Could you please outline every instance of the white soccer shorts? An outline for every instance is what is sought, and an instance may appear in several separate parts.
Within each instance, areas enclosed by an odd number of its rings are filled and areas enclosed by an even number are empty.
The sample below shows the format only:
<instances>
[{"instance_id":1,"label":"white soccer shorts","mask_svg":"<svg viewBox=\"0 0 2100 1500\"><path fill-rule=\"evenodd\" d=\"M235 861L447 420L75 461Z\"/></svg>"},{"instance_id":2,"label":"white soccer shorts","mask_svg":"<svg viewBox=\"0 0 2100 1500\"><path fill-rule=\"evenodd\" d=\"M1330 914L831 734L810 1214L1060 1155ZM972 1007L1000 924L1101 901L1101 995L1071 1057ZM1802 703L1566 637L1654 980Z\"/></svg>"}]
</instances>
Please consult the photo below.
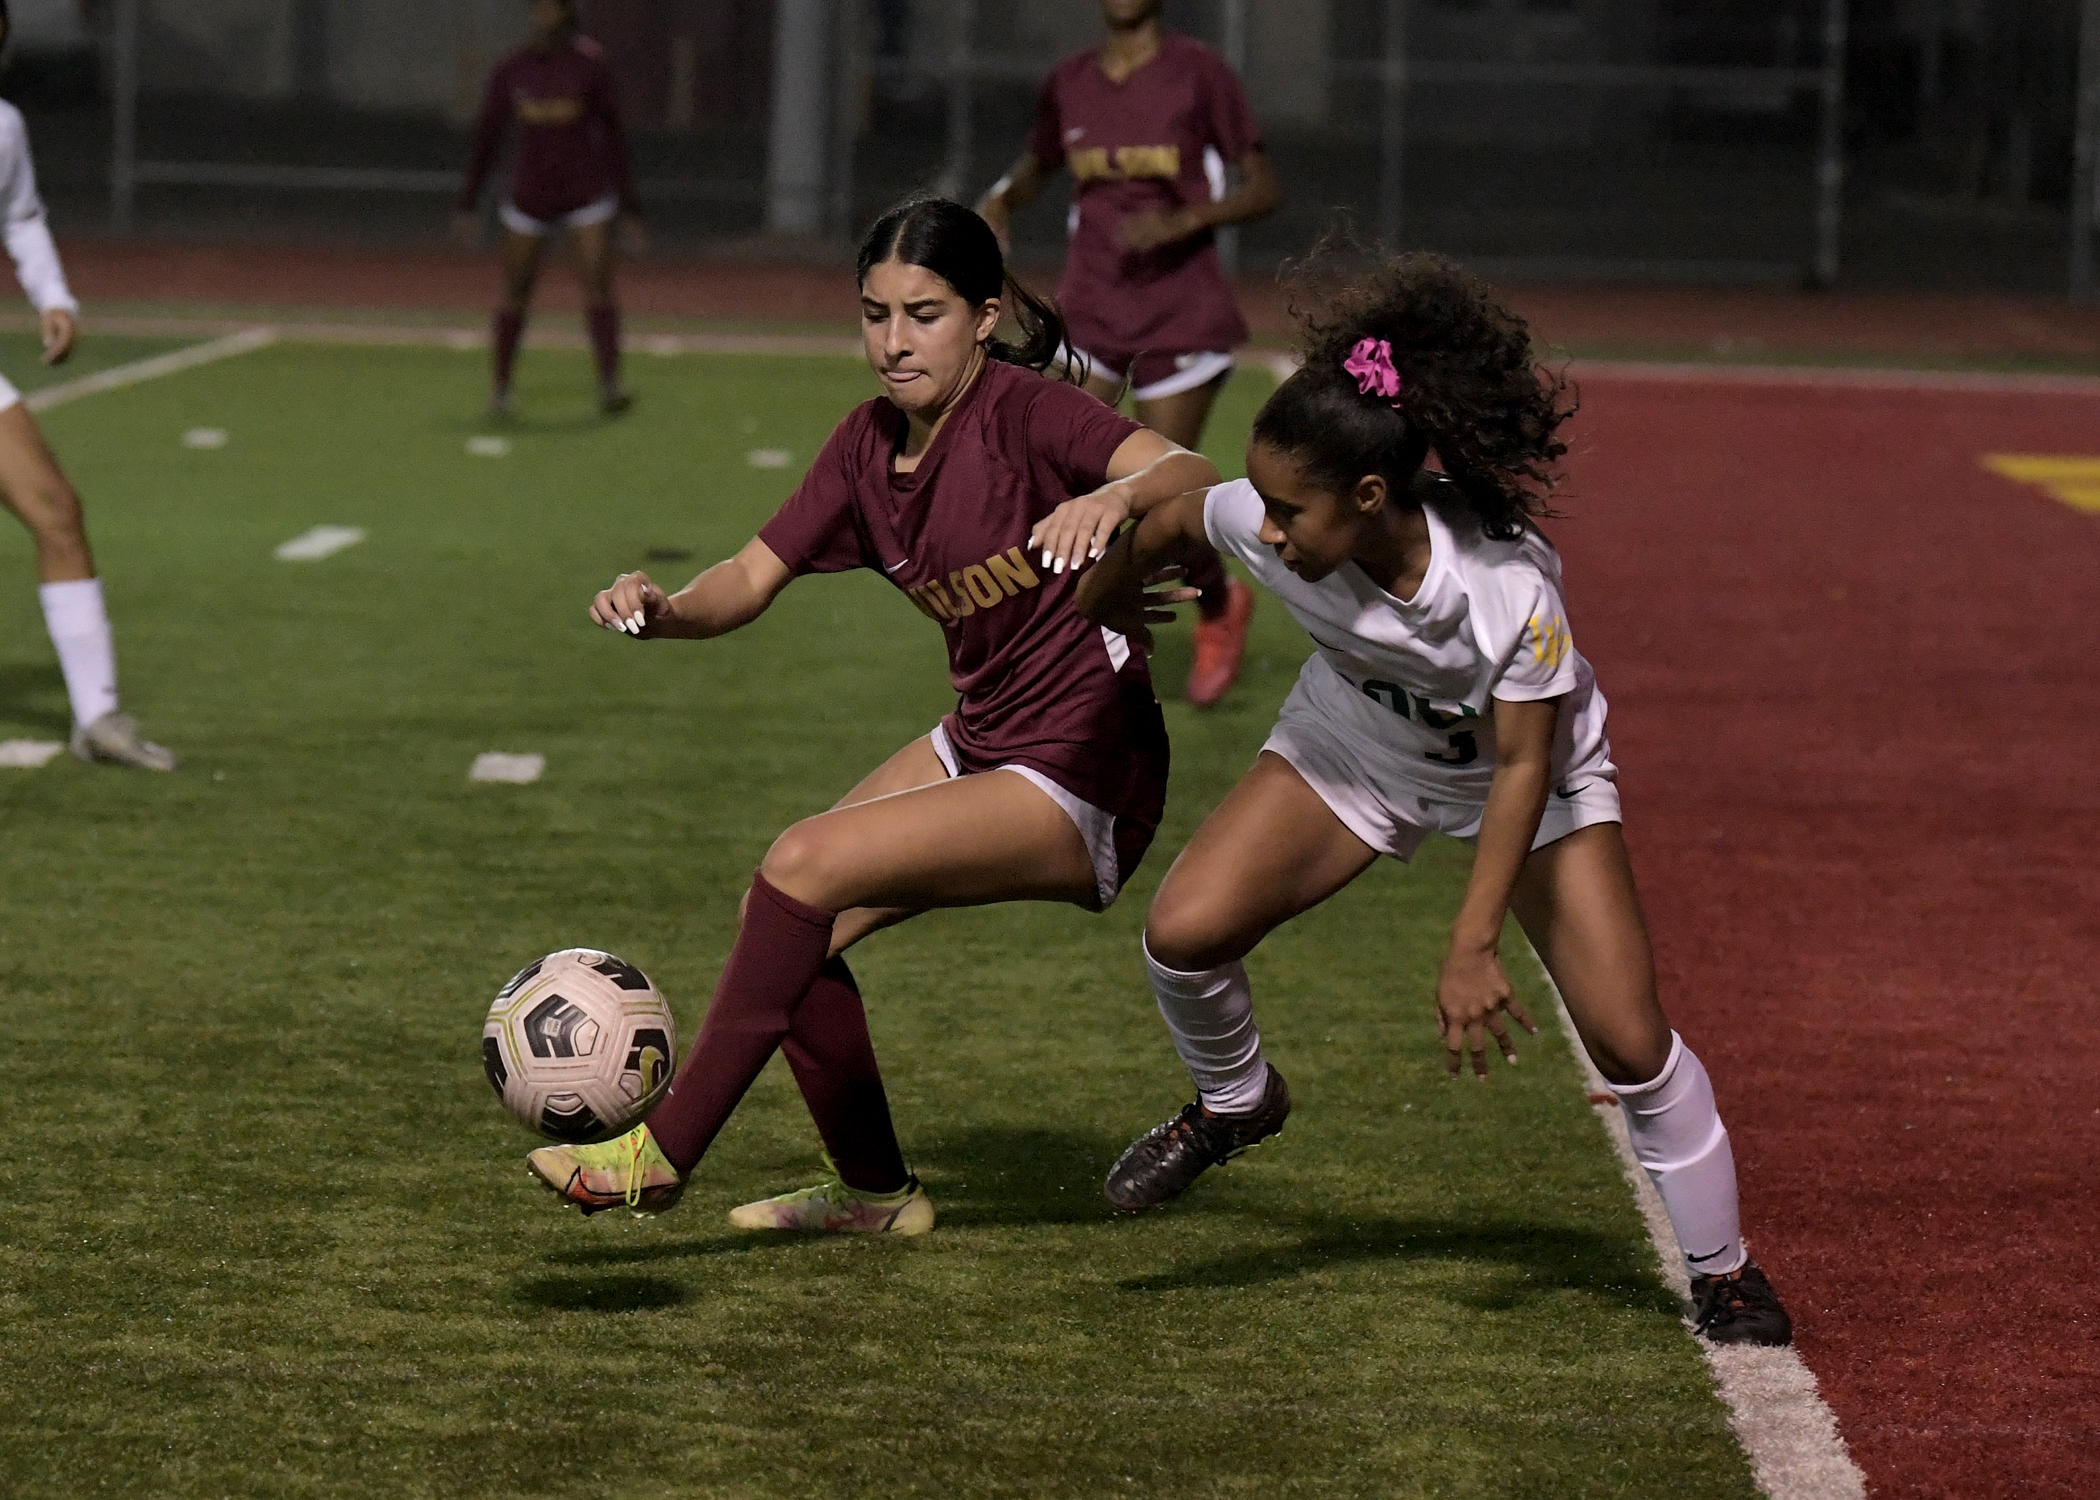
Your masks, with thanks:
<instances>
[{"instance_id":1,"label":"white soccer shorts","mask_svg":"<svg viewBox=\"0 0 2100 1500\"><path fill-rule=\"evenodd\" d=\"M1004 764L990 769L1017 773L1042 790L1072 821L1085 843L1097 882L1097 892L1102 910L1113 904L1120 890L1121 874L1115 839L1115 815L1082 799L1033 767L1017 764ZM959 761L943 726L937 723L930 735L932 747L950 779L960 775Z\"/></svg>"},{"instance_id":2,"label":"white soccer shorts","mask_svg":"<svg viewBox=\"0 0 2100 1500\"><path fill-rule=\"evenodd\" d=\"M1173 372L1153 382L1135 387L1130 393L1136 401L1152 401L1183 393L1206 385L1232 370L1237 362L1231 353L1208 351L1177 355ZM1120 383L1127 375L1107 362L1074 347L1077 366L1090 378L1096 376Z\"/></svg>"},{"instance_id":3,"label":"white soccer shorts","mask_svg":"<svg viewBox=\"0 0 2100 1500\"><path fill-rule=\"evenodd\" d=\"M546 236L556 229L586 227L611 221L619 211L617 195L608 194L582 207L546 220L537 219L525 214L507 199L499 206L498 217L502 224L514 233L539 238Z\"/></svg>"}]
</instances>

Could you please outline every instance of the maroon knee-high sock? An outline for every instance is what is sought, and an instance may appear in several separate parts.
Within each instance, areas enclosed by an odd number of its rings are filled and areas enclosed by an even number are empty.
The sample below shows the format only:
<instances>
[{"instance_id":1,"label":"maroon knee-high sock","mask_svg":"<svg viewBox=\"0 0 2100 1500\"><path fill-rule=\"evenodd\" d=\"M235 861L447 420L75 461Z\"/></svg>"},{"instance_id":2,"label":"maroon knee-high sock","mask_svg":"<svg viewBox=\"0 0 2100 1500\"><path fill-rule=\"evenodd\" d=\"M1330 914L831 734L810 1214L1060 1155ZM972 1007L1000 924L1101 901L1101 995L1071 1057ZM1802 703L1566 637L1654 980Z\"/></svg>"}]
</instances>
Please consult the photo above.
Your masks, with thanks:
<instances>
[{"instance_id":1,"label":"maroon knee-high sock","mask_svg":"<svg viewBox=\"0 0 2100 1500\"><path fill-rule=\"evenodd\" d=\"M826 961L836 914L806 905L776 890L761 873L755 874L741 929L720 979L699 1034L665 1099L648 1118L649 1130L666 1157L684 1173L695 1166L789 1030L790 1017Z\"/></svg>"},{"instance_id":2,"label":"maroon knee-high sock","mask_svg":"<svg viewBox=\"0 0 2100 1500\"><path fill-rule=\"evenodd\" d=\"M828 960L793 1014L782 1048L830 1157L845 1184L865 1192L888 1193L899 1190L910 1180L894 1130L857 983L842 957Z\"/></svg>"},{"instance_id":3,"label":"maroon knee-high sock","mask_svg":"<svg viewBox=\"0 0 2100 1500\"><path fill-rule=\"evenodd\" d=\"M1183 584L1199 589L1198 610L1204 618L1214 619L1222 615L1227 607L1228 595L1225 570L1218 554L1207 546L1196 550L1185 560Z\"/></svg>"},{"instance_id":4,"label":"maroon knee-high sock","mask_svg":"<svg viewBox=\"0 0 2100 1500\"><path fill-rule=\"evenodd\" d=\"M601 388L609 392L618 388L620 357L620 315L616 305L610 302L587 307L585 319L592 348L597 375Z\"/></svg>"},{"instance_id":5,"label":"maroon knee-high sock","mask_svg":"<svg viewBox=\"0 0 2100 1500\"><path fill-rule=\"evenodd\" d=\"M494 385L498 393L507 393L511 386L513 368L525 325L525 313L499 308L492 317L492 344Z\"/></svg>"}]
</instances>

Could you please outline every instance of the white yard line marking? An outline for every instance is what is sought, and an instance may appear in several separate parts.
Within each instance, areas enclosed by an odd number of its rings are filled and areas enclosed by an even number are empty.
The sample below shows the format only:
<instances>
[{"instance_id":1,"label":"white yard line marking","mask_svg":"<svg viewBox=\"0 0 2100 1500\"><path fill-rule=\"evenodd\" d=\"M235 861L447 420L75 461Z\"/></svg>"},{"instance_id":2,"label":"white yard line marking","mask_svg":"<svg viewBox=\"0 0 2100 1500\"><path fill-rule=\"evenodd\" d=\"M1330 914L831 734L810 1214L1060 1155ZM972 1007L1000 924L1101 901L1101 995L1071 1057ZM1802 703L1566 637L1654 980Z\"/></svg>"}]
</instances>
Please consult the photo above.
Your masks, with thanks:
<instances>
[{"instance_id":1,"label":"white yard line marking","mask_svg":"<svg viewBox=\"0 0 2100 1500\"><path fill-rule=\"evenodd\" d=\"M222 429L210 428L194 428L183 433L182 444L188 448L202 450L214 450L224 447L230 439L228 433Z\"/></svg>"},{"instance_id":2,"label":"white yard line marking","mask_svg":"<svg viewBox=\"0 0 2100 1500\"><path fill-rule=\"evenodd\" d=\"M787 468L792 461L792 453L785 449L764 448L752 450L747 453L747 464L754 468L770 470Z\"/></svg>"},{"instance_id":3,"label":"white yard line marking","mask_svg":"<svg viewBox=\"0 0 2100 1500\"><path fill-rule=\"evenodd\" d=\"M529 784L539 780L545 769L545 756L537 753L521 754L486 752L477 756L470 770L470 781Z\"/></svg>"},{"instance_id":4,"label":"white yard line marking","mask_svg":"<svg viewBox=\"0 0 2100 1500\"><path fill-rule=\"evenodd\" d=\"M252 327L191 347L121 365L30 393L23 403L32 412L45 411L91 395L136 384L257 350L277 341L277 330L265 327Z\"/></svg>"},{"instance_id":5,"label":"white yard line marking","mask_svg":"<svg viewBox=\"0 0 2100 1500\"><path fill-rule=\"evenodd\" d=\"M512 450L511 442L504 437L483 435L469 438L465 445L465 450L470 456L497 458L508 456Z\"/></svg>"},{"instance_id":6,"label":"white yard line marking","mask_svg":"<svg viewBox=\"0 0 2100 1500\"><path fill-rule=\"evenodd\" d=\"M274 557L284 561L318 561L364 541L366 534L362 528L324 525L314 527L299 536L285 542L274 549Z\"/></svg>"},{"instance_id":7,"label":"white yard line marking","mask_svg":"<svg viewBox=\"0 0 2100 1500\"><path fill-rule=\"evenodd\" d=\"M1774 1500L1864 1500L1865 1478L1848 1453L1832 1411L1818 1394L1815 1379L1795 1349L1716 1345L1696 1339L1711 1368L1717 1392L1729 1410L1731 1428L1748 1456L1760 1488ZM1655 1248L1665 1282L1681 1298L1689 1300L1689 1280L1681 1249L1658 1194L1634 1154L1620 1107L1599 1104L1592 1107L1612 1141ZM1590 1095L1610 1097L1608 1086L1589 1059L1556 986L1540 962L1538 970L1552 994L1562 1028L1584 1075Z\"/></svg>"},{"instance_id":8,"label":"white yard line marking","mask_svg":"<svg viewBox=\"0 0 2100 1500\"><path fill-rule=\"evenodd\" d=\"M0 740L0 768L34 769L43 767L66 748L62 742L21 739Z\"/></svg>"}]
</instances>

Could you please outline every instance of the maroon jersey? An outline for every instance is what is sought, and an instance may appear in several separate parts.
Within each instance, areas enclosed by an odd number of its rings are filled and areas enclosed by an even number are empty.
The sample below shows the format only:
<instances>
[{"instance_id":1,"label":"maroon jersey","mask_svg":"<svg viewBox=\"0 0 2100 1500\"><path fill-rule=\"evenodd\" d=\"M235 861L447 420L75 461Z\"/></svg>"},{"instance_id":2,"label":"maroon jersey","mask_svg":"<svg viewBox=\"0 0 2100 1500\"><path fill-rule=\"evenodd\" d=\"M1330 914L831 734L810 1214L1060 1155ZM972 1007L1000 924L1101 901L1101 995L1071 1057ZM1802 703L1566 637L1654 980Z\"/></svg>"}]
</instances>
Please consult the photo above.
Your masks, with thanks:
<instances>
[{"instance_id":1,"label":"maroon jersey","mask_svg":"<svg viewBox=\"0 0 2100 1500\"><path fill-rule=\"evenodd\" d=\"M1058 295L1075 344L1089 353L1121 362L1140 352L1177 353L1231 350L1247 340L1248 330L1232 298L1210 232L1145 252L1125 250L1116 234L1122 219L1147 210L1169 211L1214 198L1205 153L1221 165L1241 162L1263 142L1239 78L1217 53L1190 38L1168 33L1154 58L1118 85L1102 71L1097 50L1082 52L1059 62L1042 86L1029 151L1046 171L1068 165L1074 178L1074 209L1067 259Z\"/></svg>"},{"instance_id":2,"label":"maroon jersey","mask_svg":"<svg viewBox=\"0 0 2100 1500\"><path fill-rule=\"evenodd\" d=\"M1164 801L1169 745L1143 654L1079 615L1073 606L1076 573L1051 574L1026 550L1031 529L1066 499L1101 487L1112 455L1140 427L1074 386L991 360L959 401L911 474L893 472L906 435L906 416L883 397L860 406L837 427L797 490L758 534L794 575L868 568L880 571L944 632L959 707L942 722L966 772L1017 762L1037 770L1086 801L1142 827L1143 838L1128 843L1120 823L1117 842L1127 876L1158 824Z\"/></svg>"},{"instance_id":3,"label":"maroon jersey","mask_svg":"<svg viewBox=\"0 0 2100 1500\"><path fill-rule=\"evenodd\" d=\"M615 83L596 42L575 36L547 52L522 47L502 59L490 74L459 201L462 211L473 210L511 124L519 125L519 139L508 199L525 216L547 221L615 194L624 212L640 211L618 113Z\"/></svg>"}]
</instances>

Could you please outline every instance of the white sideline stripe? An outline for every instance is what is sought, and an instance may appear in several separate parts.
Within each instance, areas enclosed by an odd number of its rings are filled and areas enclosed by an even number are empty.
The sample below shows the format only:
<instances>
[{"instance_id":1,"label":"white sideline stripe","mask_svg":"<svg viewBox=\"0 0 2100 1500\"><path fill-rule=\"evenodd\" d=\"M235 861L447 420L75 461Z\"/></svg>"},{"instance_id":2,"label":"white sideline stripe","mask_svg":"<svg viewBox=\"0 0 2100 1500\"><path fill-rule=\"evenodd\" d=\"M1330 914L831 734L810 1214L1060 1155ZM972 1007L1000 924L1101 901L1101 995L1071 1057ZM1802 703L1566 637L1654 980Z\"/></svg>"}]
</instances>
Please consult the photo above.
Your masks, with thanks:
<instances>
[{"instance_id":1,"label":"white sideline stripe","mask_svg":"<svg viewBox=\"0 0 2100 1500\"><path fill-rule=\"evenodd\" d=\"M477 756L470 770L470 780L480 782L495 782L517 784L529 784L537 781L544 772L545 756L537 753L521 754L486 752Z\"/></svg>"},{"instance_id":2,"label":"white sideline stripe","mask_svg":"<svg viewBox=\"0 0 2100 1500\"><path fill-rule=\"evenodd\" d=\"M277 341L277 330L266 327L252 327L191 347L121 365L31 393L23 401L31 412L41 412L89 396L147 381L253 351Z\"/></svg>"},{"instance_id":3,"label":"white sideline stripe","mask_svg":"<svg viewBox=\"0 0 2100 1500\"><path fill-rule=\"evenodd\" d=\"M1758 1485L1773 1500L1865 1500L1865 1476L1850 1457L1833 1413L1818 1393L1815 1379L1795 1349L1715 1345L1693 1336L1710 1366L1717 1393L1729 1410L1731 1428L1749 1459ZM1634 1155L1621 1107L1591 1106L1612 1141L1655 1248L1663 1278L1677 1296L1689 1303L1689 1279L1682 1252L1658 1194ZM1561 1026L1592 1094L1609 1094L1609 1087L1590 1060L1556 986L1533 949L1533 959L1553 998Z\"/></svg>"},{"instance_id":4,"label":"white sideline stripe","mask_svg":"<svg viewBox=\"0 0 2100 1500\"><path fill-rule=\"evenodd\" d=\"M1833 388L1866 391L2047 395L2100 397L2100 377L2061 374L1884 368L1629 361L1577 359L1569 364L1576 376L1649 384L1710 384L1760 387Z\"/></svg>"},{"instance_id":5,"label":"white sideline stripe","mask_svg":"<svg viewBox=\"0 0 2100 1500\"><path fill-rule=\"evenodd\" d=\"M275 559L286 561L311 561L323 559L361 542L366 534L363 528L321 525L281 544L273 550Z\"/></svg>"},{"instance_id":6,"label":"white sideline stripe","mask_svg":"<svg viewBox=\"0 0 2100 1500\"><path fill-rule=\"evenodd\" d=\"M0 768L34 769L43 767L66 748L62 742L41 741L25 739L0 740Z\"/></svg>"}]
</instances>

